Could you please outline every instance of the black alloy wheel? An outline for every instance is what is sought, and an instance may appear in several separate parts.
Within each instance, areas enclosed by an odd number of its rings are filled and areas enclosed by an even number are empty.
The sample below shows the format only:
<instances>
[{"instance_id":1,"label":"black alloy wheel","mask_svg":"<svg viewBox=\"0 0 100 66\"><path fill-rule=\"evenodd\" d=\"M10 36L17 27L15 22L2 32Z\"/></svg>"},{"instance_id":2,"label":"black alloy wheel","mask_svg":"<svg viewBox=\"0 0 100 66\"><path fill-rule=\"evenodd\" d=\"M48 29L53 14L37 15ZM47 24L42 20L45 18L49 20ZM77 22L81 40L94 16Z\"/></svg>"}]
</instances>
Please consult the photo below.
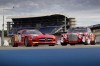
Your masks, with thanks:
<instances>
[{"instance_id":1,"label":"black alloy wheel","mask_svg":"<svg viewBox=\"0 0 100 66\"><path fill-rule=\"evenodd\" d=\"M25 37L24 42L25 46L28 47L29 47L33 45L29 45L29 41L28 37Z\"/></svg>"},{"instance_id":2,"label":"black alloy wheel","mask_svg":"<svg viewBox=\"0 0 100 66\"><path fill-rule=\"evenodd\" d=\"M64 42L65 43L61 43L62 46L66 46L68 44Z\"/></svg>"}]
</instances>

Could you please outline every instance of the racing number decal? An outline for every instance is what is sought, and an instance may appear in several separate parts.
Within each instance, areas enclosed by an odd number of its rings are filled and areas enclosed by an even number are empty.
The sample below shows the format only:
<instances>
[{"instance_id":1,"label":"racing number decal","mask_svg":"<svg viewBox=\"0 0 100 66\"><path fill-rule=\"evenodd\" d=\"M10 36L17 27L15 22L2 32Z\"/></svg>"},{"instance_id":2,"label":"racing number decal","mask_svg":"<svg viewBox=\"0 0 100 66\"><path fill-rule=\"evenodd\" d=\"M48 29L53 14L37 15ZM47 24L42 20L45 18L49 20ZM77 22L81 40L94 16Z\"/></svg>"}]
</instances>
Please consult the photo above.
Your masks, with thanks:
<instances>
[{"instance_id":1,"label":"racing number decal","mask_svg":"<svg viewBox=\"0 0 100 66\"><path fill-rule=\"evenodd\" d=\"M21 42L21 35L15 35L15 41Z\"/></svg>"},{"instance_id":2,"label":"racing number decal","mask_svg":"<svg viewBox=\"0 0 100 66\"><path fill-rule=\"evenodd\" d=\"M18 35L18 41L21 42L21 35Z\"/></svg>"},{"instance_id":3,"label":"racing number decal","mask_svg":"<svg viewBox=\"0 0 100 66\"><path fill-rule=\"evenodd\" d=\"M18 41L18 35L15 35L15 41Z\"/></svg>"}]
</instances>

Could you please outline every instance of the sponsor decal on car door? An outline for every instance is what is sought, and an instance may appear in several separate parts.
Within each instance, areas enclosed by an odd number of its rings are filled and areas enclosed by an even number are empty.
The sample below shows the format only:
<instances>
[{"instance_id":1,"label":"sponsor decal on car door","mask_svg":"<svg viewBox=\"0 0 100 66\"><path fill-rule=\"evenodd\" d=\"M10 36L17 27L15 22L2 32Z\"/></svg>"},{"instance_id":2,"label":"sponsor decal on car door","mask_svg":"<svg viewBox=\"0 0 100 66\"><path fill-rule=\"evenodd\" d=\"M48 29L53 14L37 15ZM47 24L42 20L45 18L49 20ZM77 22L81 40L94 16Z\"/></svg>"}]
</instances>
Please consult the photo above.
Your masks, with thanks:
<instances>
[{"instance_id":1,"label":"sponsor decal on car door","mask_svg":"<svg viewBox=\"0 0 100 66\"><path fill-rule=\"evenodd\" d=\"M21 35L18 35L18 42L21 42Z\"/></svg>"},{"instance_id":2,"label":"sponsor decal on car door","mask_svg":"<svg viewBox=\"0 0 100 66\"><path fill-rule=\"evenodd\" d=\"M15 35L15 41L21 42L21 35Z\"/></svg>"}]
</instances>

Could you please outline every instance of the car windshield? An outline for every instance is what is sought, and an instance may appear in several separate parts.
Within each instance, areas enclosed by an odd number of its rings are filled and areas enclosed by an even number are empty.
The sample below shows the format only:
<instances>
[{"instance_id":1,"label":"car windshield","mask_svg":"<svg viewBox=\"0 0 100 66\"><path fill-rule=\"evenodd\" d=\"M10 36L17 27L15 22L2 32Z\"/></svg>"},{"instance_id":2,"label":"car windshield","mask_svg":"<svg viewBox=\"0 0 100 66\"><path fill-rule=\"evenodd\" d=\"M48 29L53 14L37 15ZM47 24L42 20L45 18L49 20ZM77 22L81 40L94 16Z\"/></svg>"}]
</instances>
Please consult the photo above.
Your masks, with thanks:
<instances>
[{"instance_id":1,"label":"car windshield","mask_svg":"<svg viewBox=\"0 0 100 66\"><path fill-rule=\"evenodd\" d=\"M68 33L72 33L83 32L87 32L87 28L72 28L68 30Z\"/></svg>"},{"instance_id":2,"label":"car windshield","mask_svg":"<svg viewBox=\"0 0 100 66\"><path fill-rule=\"evenodd\" d=\"M42 34L40 31L36 30L27 30L23 33L26 34Z\"/></svg>"}]
</instances>

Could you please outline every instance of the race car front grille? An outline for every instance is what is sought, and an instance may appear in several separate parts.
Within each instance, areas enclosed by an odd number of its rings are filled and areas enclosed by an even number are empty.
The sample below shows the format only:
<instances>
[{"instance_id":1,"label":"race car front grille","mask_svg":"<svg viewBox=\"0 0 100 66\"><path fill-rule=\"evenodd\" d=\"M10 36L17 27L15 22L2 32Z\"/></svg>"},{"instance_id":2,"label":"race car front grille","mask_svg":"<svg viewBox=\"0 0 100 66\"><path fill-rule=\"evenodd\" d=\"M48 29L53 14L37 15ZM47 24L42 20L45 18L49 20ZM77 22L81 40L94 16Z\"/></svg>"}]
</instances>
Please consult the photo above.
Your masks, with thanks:
<instances>
[{"instance_id":1,"label":"race car front grille","mask_svg":"<svg viewBox=\"0 0 100 66\"><path fill-rule=\"evenodd\" d=\"M39 38L39 41L42 42L47 42L52 41L52 38Z\"/></svg>"},{"instance_id":2,"label":"race car front grille","mask_svg":"<svg viewBox=\"0 0 100 66\"><path fill-rule=\"evenodd\" d=\"M78 40L78 36L74 34L69 34L68 36L68 40L71 41L77 41Z\"/></svg>"}]
</instances>

